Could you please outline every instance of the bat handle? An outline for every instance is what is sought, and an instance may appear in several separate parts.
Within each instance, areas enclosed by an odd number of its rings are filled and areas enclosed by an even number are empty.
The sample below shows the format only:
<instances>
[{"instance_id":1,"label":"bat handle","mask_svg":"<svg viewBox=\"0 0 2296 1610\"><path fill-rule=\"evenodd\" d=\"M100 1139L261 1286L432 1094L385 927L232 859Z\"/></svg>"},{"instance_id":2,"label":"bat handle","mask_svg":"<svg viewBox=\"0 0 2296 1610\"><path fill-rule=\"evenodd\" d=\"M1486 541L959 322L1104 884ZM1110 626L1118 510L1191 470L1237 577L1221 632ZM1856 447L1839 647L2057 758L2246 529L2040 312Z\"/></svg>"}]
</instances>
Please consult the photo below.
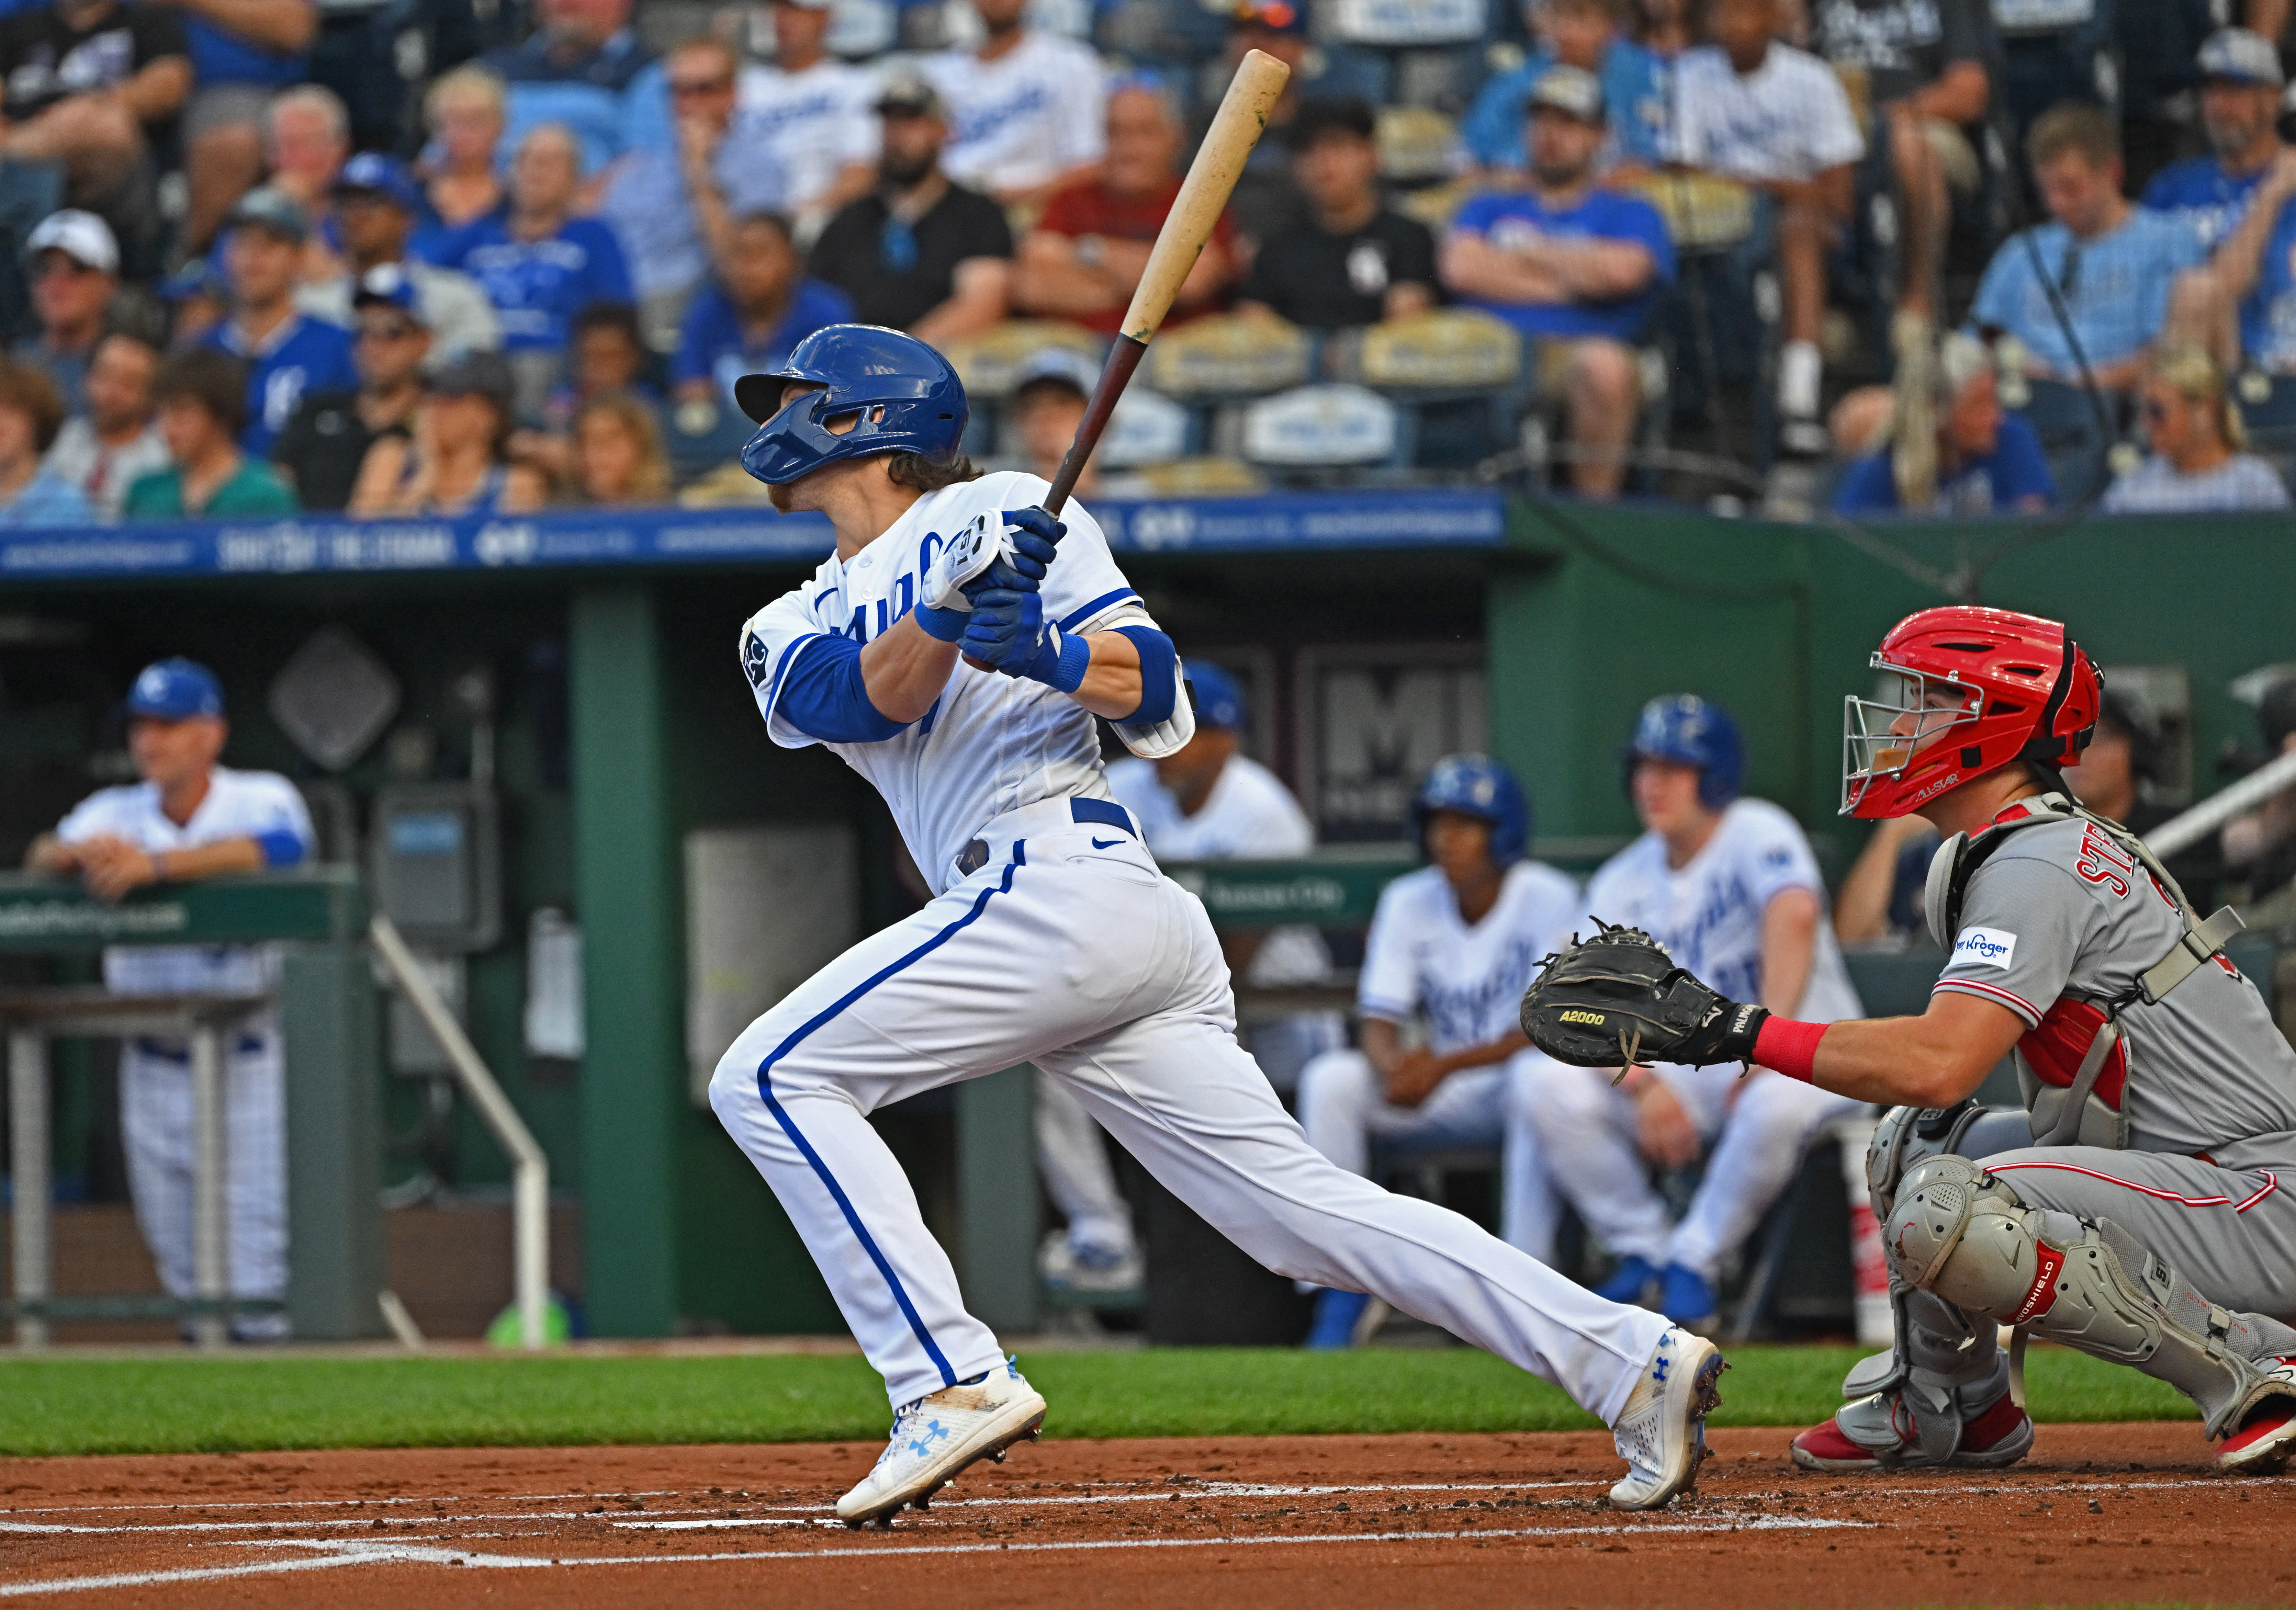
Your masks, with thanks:
<instances>
[{"instance_id":1,"label":"bat handle","mask_svg":"<svg viewBox=\"0 0 2296 1610\"><path fill-rule=\"evenodd\" d=\"M1113 409L1146 351L1146 342L1119 334L1112 345L1077 432L1051 484L1043 507L1056 518L1063 507L1112 415Z\"/></svg>"}]
</instances>

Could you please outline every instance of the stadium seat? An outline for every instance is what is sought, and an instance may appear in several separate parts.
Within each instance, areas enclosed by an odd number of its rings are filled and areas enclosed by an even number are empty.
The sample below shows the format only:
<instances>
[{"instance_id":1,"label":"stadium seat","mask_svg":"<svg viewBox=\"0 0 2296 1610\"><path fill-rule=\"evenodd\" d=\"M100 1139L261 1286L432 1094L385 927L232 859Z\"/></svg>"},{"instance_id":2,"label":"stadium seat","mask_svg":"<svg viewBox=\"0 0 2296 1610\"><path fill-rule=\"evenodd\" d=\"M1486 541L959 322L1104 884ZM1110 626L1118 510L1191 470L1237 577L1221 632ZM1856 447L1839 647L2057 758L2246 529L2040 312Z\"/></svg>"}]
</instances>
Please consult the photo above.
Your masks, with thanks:
<instances>
[{"instance_id":1,"label":"stadium seat","mask_svg":"<svg viewBox=\"0 0 2296 1610\"><path fill-rule=\"evenodd\" d=\"M1097 453L1097 462L1105 469L1139 468L1179 460L1197 447L1194 416L1187 407L1145 388L1132 387L1119 399Z\"/></svg>"},{"instance_id":2,"label":"stadium seat","mask_svg":"<svg viewBox=\"0 0 2296 1610\"><path fill-rule=\"evenodd\" d=\"M1403 407L1409 429L1408 462L1424 470L1468 468L1511 447L1525 395L1523 341L1513 326L1491 315L1470 309L1445 309L1334 336L1327 347L1325 370L1331 380L1371 387Z\"/></svg>"},{"instance_id":3,"label":"stadium seat","mask_svg":"<svg viewBox=\"0 0 2296 1610\"><path fill-rule=\"evenodd\" d=\"M2054 380L2030 380L2024 382L2025 398L2005 396L2004 402L2022 411L2039 437L2062 503L2070 506L2099 492L2109 478L2108 455L2120 432L2117 403L2105 399L2105 419L2099 420L2097 404L2085 388Z\"/></svg>"},{"instance_id":4,"label":"stadium seat","mask_svg":"<svg viewBox=\"0 0 2296 1610\"><path fill-rule=\"evenodd\" d=\"M1218 456L1201 456L1140 466L1137 470L1103 476L1101 496L1114 498L1193 498L1256 495L1268 490L1266 478L1240 460Z\"/></svg>"},{"instance_id":5,"label":"stadium seat","mask_svg":"<svg viewBox=\"0 0 2296 1610\"><path fill-rule=\"evenodd\" d=\"M1448 176L1453 151L1459 137L1455 119L1423 107L1390 107L1382 109L1377 117L1376 139L1382 176L1398 184L1438 180Z\"/></svg>"},{"instance_id":6,"label":"stadium seat","mask_svg":"<svg viewBox=\"0 0 2296 1610\"><path fill-rule=\"evenodd\" d=\"M664 422L664 445L671 462L674 479L681 485L728 461L736 460L755 427L738 410L724 405L722 399L699 405L689 404L668 410Z\"/></svg>"},{"instance_id":7,"label":"stadium seat","mask_svg":"<svg viewBox=\"0 0 2296 1610\"><path fill-rule=\"evenodd\" d=\"M1371 389L1357 385L1328 383L1300 388L1259 399L1245 409L1242 431L1242 456L1250 462L1271 469L1292 470L1359 468L1400 464L1406 438L1398 406Z\"/></svg>"},{"instance_id":8,"label":"stadium seat","mask_svg":"<svg viewBox=\"0 0 2296 1610\"><path fill-rule=\"evenodd\" d=\"M964 383L968 397L976 401L1001 401L1013 390L1014 378L1022 363L1047 347L1064 347L1080 353L1096 366L1104 356L1107 342L1096 334L1068 321L1013 319L998 323L977 336L948 344L945 353Z\"/></svg>"},{"instance_id":9,"label":"stadium seat","mask_svg":"<svg viewBox=\"0 0 2296 1610\"><path fill-rule=\"evenodd\" d=\"M1324 30L1335 42L1386 48L1406 48L1465 44L1481 40L1486 31L1488 16L1485 0L1335 0L1327 12Z\"/></svg>"},{"instance_id":10,"label":"stadium seat","mask_svg":"<svg viewBox=\"0 0 2296 1610\"><path fill-rule=\"evenodd\" d=\"M1147 353L1147 377L1155 388L1170 397L1193 404L1258 396L1304 383L1309 378L1313 343L1308 332L1280 320L1264 316L1218 315L1199 319L1159 336Z\"/></svg>"}]
</instances>

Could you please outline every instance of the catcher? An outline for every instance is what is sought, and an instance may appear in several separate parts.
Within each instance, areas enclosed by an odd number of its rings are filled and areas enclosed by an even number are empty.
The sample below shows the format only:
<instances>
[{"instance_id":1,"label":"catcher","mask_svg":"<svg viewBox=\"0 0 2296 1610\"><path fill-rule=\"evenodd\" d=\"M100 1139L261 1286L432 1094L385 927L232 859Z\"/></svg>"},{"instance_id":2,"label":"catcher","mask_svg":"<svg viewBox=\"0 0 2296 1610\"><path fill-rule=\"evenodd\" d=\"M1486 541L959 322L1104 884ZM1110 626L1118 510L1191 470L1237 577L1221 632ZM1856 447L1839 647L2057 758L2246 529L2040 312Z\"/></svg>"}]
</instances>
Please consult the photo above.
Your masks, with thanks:
<instances>
[{"instance_id":1,"label":"catcher","mask_svg":"<svg viewBox=\"0 0 2296 1610\"><path fill-rule=\"evenodd\" d=\"M2240 924L2229 909L2202 921L2158 861L2128 830L2072 802L2059 774L2086 747L2100 704L2102 679L2061 624L2002 610L1951 606L1912 615L1888 634L1871 663L1902 689L1898 701L1847 699L1842 813L1869 820L1918 812L1944 836L1926 884L1927 925L1952 955L1922 1017L1808 1025L1718 997L1637 930L1611 928L1550 959L1522 1004L1524 1032L1557 1060L1596 1067L1636 1061L1746 1062L1891 1108L1877 1129L1866 1168L1890 1263L1896 1344L1849 1372L1841 1410L1794 1441L1796 1462L1816 1471L2013 1464L2034 1441L1997 1328L2009 1324L2170 1383L2196 1402L2222 1471L2266 1474L2296 1451L2296 1059L2256 989L2221 953ZM2024 1106L1988 1111L1972 1095L2005 1054L2013 1054Z\"/></svg>"}]
</instances>

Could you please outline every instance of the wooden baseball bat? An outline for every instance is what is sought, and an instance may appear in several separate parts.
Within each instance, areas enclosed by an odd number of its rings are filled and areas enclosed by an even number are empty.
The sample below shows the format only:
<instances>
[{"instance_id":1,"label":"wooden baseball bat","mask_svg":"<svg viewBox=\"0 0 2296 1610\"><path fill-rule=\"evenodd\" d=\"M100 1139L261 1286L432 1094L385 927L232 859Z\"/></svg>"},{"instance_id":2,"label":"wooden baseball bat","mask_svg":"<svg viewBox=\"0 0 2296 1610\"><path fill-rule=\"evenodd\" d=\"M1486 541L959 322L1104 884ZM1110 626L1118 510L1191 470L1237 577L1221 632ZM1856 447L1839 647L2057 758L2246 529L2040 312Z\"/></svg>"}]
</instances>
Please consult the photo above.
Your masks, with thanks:
<instances>
[{"instance_id":1,"label":"wooden baseball bat","mask_svg":"<svg viewBox=\"0 0 2296 1610\"><path fill-rule=\"evenodd\" d=\"M1112 411L1215 227L1288 79L1289 69L1275 57L1256 49L1247 52L1210 126L1165 220L1070 446L1053 480L1044 507L1056 516L1064 505L1112 414Z\"/></svg>"}]
</instances>

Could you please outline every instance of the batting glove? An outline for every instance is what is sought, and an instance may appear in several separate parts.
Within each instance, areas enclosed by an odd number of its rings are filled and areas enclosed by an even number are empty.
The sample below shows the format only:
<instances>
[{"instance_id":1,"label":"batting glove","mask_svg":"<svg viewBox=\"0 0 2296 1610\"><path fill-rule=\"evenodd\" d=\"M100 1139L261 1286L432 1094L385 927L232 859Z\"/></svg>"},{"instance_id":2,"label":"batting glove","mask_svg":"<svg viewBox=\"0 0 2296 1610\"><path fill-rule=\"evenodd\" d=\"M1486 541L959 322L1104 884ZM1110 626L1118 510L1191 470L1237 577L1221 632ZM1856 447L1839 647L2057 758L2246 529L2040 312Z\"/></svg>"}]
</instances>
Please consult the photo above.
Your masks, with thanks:
<instances>
[{"instance_id":1,"label":"batting glove","mask_svg":"<svg viewBox=\"0 0 2296 1610\"><path fill-rule=\"evenodd\" d=\"M1021 675L1037 659L1045 634L1042 600L1037 591L990 587L972 594L972 609L958 646L965 656L1012 675Z\"/></svg>"}]
</instances>

